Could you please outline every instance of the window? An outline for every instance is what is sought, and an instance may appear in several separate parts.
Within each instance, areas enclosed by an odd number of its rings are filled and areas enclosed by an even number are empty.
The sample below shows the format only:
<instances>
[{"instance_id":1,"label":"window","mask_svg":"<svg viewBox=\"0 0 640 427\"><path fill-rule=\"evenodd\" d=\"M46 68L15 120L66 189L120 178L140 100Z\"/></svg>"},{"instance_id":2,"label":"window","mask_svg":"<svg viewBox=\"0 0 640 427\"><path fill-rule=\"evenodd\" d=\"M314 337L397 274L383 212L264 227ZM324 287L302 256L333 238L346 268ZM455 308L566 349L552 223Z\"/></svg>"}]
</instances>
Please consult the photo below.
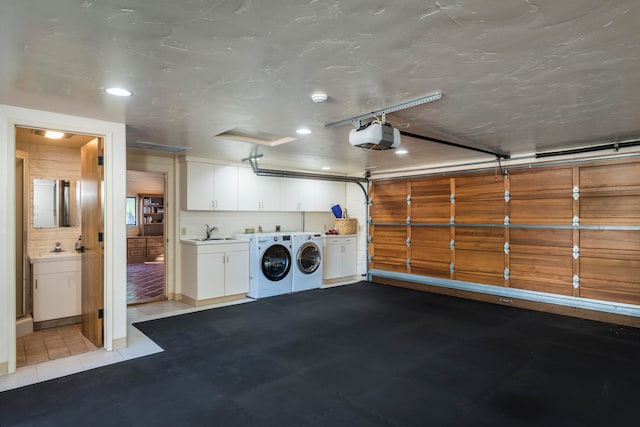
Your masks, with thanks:
<instances>
[{"instance_id":1,"label":"window","mask_svg":"<svg viewBox=\"0 0 640 427\"><path fill-rule=\"evenodd\" d=\"M133 226L137 225L137 197L126 197L126 226Z\"/></svg>"}]
</instances>

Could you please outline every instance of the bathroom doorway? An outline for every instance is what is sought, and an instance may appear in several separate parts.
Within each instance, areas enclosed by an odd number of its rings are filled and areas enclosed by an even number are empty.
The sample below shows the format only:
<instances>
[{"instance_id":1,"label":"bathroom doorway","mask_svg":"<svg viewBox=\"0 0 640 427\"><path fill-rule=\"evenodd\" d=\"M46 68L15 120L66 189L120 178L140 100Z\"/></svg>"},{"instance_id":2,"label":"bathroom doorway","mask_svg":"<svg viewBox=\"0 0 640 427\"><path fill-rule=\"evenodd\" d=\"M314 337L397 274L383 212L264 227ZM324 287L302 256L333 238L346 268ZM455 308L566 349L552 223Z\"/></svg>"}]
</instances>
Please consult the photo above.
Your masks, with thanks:
<instances>
[{"instance_id":1,"label":"bathroom doorway","mask_svg":"<svg viewBox=\"0 0 640 427\"><path fill-rule=\"evenodd\" d=\"M82 270L91 262L85 262L83 255L75 250L80 235L84 234L81 208L82 150L92 142L101 145L102 139L92 135L84 135L61 132L58 139L48 137L44 129L16 126L16 296L16 366L22 366L81 353L102 346L103 333L102 322L98 325L92 341L82 332L83 308L98 316L98 309L82 301L83 293L99 294L101 309L103 284L101 271L93 270L87 280L82 280ZM100 252L93 264L103 265L103 257ZM85 167L95 170L99 169L97 161ZM95 202L102 198L102 194L96 194ZM102 188L101 180L97 187Z\"/></svg>"},{"instance_id":2,"label":"bathroom doorway","mask_svg":"<svg viewBox=\"0 0 640 427\"><path fill-rule=\"evenodd\" d=\"M165 173L143 171L127 170L127 195L126 210L127 232L127 305L147 303L167 300L166 279L166 228L168 211L166 200L166 183L167 177Z\"/></svg>"}]
</instances>

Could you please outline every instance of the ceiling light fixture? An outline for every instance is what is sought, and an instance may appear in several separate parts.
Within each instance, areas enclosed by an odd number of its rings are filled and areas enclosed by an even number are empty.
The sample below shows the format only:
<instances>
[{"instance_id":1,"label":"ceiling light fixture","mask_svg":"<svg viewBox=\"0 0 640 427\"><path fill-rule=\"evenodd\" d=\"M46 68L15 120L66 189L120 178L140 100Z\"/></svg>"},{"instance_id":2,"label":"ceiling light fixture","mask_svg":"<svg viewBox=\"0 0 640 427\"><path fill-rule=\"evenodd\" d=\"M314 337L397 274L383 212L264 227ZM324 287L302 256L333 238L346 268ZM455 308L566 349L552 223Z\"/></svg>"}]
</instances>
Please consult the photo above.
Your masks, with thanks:
<instances>
[{"instance_id":1,"label":"ceiling light fixture","mask_svg":"<svg viewBox=\"0 0 640 427\"><path fill-rule=\"evenodd\" d=\"M328 97L326 93L319 91L317 91L311 94L311 98L314 103L323 103L327 101Z\"/></svg>"},{"instance_id":2,"label":"ceiling light fixture","mask_svg":"<svg viewBox=\"0 0 640 427\"><path fill-rule=\"evenodd\" d=\"M51 139L60 139L64 137L64 132L47 130L45 132L45 137Z\"/></svg>"},{"instance_id":3,"label":"ceiling light fixture","mask_svg":"<svg viewBox=\"0 0 640 427\"><path fill-rule=\"evenodd\" d=\"M105 90L107 93L115 96L126 97L132 96L133 93L129 90L124 88L114 87L110 87L112 88L108 88Z\"/></svg>"},{"instance_id":4,"label":"ceiling light fixture","mask_svg":"<svg viewBox=\"0 0 640 427\"><path fill-rule=\"evenodd\" d=\"M310 129L306 128L300 128L296 130L296 133L303 135L307 135L312 133L312 131Z\"/></svg>"},{"instance_id":5,"label":"ceiling light fixture","mask_svg":"<svg viewBox=\"0 0 640 427\"><path fill-rule=\"evenodd\" d=\"M329 166L324 166L320 169L325 170L331 170L331 167Z\"/></svg>"}]
</instances>

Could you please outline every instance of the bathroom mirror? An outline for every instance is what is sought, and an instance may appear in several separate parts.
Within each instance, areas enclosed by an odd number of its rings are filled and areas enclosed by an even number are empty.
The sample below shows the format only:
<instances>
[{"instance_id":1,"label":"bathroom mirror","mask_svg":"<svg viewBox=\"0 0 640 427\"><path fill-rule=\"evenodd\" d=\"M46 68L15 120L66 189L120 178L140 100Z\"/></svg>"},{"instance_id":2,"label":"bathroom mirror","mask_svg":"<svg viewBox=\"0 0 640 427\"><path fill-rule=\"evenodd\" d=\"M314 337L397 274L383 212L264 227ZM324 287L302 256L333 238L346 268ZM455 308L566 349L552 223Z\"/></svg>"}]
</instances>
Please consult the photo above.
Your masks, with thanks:
<instances>
[{"instance_id":1,"label":"bathroom mirror","mask_svg":"<svg viewBox=\"0 0 640 427\"><path fill-rule=\"evenodd\" d=\"M33 178L33 223L35 228L73 227L78 225L78 205L77 182L69 180Z\"/></svg>"}]
</instances>

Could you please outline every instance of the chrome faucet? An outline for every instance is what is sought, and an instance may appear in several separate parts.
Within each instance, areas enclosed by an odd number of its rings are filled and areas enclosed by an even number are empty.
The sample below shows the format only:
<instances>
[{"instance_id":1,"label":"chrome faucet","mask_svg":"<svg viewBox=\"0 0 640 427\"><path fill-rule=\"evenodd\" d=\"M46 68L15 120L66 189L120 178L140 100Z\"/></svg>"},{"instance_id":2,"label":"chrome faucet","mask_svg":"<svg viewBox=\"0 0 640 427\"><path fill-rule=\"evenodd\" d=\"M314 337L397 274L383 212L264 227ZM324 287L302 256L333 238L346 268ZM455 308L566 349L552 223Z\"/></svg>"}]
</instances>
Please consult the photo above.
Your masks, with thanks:
<instances>
[{"instance_id":1,"label":"chrome faucet","mask_svg":"<svg viewBox=\"0 0 640 427\"><path fill-rule=\"evenodd\" d=\"M212 227L207 224L205 224L206 228L206 238L209 239L211 238L211 233L218 230L218 228L219 227L215 226Z\"/></svg>"}]
</instances>

